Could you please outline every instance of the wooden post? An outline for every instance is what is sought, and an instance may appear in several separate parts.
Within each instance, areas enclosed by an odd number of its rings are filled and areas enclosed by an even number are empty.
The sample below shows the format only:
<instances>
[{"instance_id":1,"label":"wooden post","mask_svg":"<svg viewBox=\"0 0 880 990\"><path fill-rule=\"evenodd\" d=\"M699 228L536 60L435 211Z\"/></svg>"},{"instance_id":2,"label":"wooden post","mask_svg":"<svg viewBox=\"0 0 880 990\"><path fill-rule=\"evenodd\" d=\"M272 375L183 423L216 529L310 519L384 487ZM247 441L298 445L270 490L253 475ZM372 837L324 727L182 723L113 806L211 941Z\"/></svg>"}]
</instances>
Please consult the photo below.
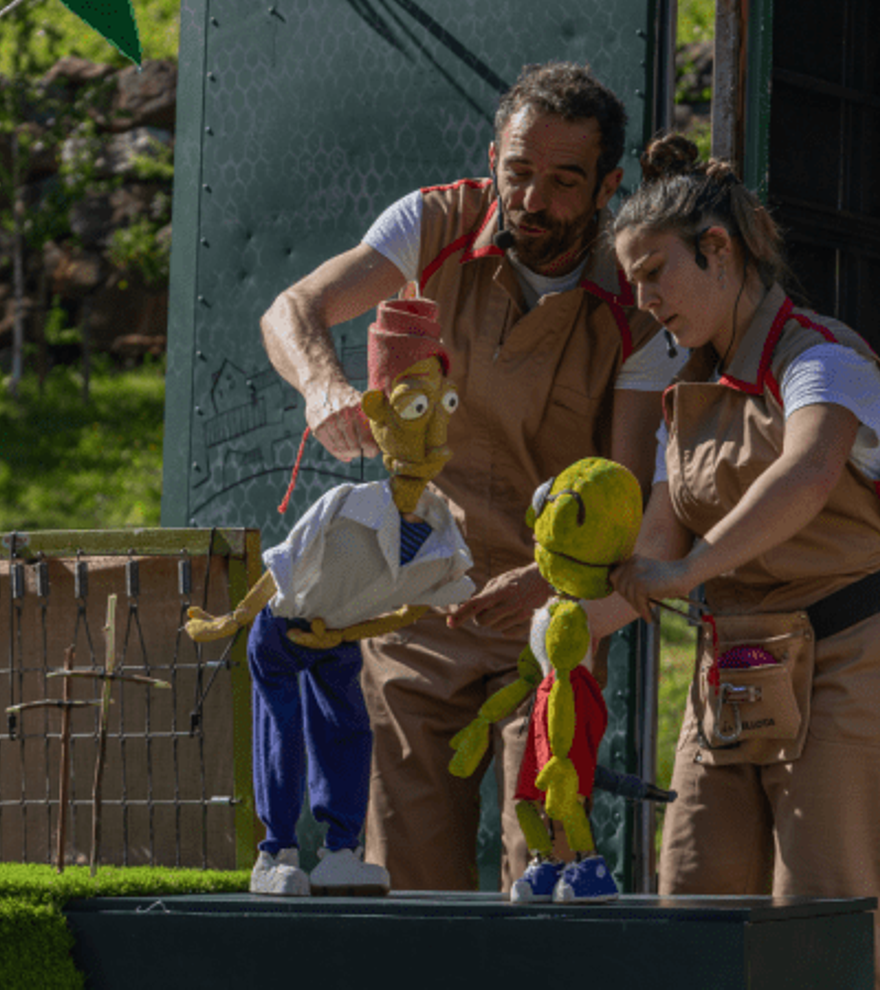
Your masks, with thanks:
<instances>
[{"instance_id":1,"label":"wooden post","mask_svg":"<svg viewBox=\"0 0 880 990\"><path fill-rule=\"evenodd\" d=\"M714 157L735 162L739 165L738 119L740 107L740 93L742 82L740 67L743 41L741 0L716 0L711 127L711 152Z\"/></svg>"},{"instance_id":2,"label":"wooden post","mask_svg":"<svg viewBox=\"0 0 880 990\"><path fill-rule=\"evenodd\" d=\"M116 664L115 641L115 615L117 595L108 596L106 624L104 628L106 649L105 670L106 678L103 685L98 744L96 760L93 793L92 839L90 870L91 876L95 876L100 856L101 836L101 816L102 782L106 750L107 729L112 687L112 675Z\"/></svg>"},{"instance_id":3,"label":"wooden post","mask_svg":"<svg viewBox=\"0 0 880 990\"><path fill-rule=\"evenodd\" d=\"M70 707L72 682L68 676L63 679L63 688L61 726L60 774L59 789L59 810L57 844L56 869L59 874L63 872L66 842L66 831L69 797L70 733ZM73 668L75 652L73 647L68 647L65 652L64 671L69 673Z\"/></svg>"}]
</instances>

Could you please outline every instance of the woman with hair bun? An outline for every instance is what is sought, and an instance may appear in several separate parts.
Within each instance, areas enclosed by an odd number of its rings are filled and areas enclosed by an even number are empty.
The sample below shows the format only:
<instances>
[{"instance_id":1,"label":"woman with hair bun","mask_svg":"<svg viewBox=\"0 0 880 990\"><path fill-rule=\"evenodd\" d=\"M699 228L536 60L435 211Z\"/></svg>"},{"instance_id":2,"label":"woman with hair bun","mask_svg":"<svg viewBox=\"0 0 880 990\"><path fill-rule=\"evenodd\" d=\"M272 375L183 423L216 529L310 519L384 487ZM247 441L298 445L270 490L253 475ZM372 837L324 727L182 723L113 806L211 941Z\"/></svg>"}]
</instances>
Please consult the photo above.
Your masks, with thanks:
<instances>
[{"instance_id":1,"label":"woman with hair bun","mask_svg":"<svg viewBox=\"0 0 880 990\"><path fill-rule=\"evenodd\" d=\"M652 620L652 602L687 597L702 584L705 589L698 663L681 733L672 784L679 797L666 813L660 869L661 894L876 896L880 890L880 369L878 357L856 332L835 320L796 306L784 291L788 279L779 231L766 210L724 161L699 162L693 143L675 134L655 141L642 158L644 182L622 208L614 224L615 248L641 308L653 314L691 355L666 395L654 486L635 553L611 578L618 593L604 601L583 603L596 639L639 616Z\"/></svg>"}]
</instances>

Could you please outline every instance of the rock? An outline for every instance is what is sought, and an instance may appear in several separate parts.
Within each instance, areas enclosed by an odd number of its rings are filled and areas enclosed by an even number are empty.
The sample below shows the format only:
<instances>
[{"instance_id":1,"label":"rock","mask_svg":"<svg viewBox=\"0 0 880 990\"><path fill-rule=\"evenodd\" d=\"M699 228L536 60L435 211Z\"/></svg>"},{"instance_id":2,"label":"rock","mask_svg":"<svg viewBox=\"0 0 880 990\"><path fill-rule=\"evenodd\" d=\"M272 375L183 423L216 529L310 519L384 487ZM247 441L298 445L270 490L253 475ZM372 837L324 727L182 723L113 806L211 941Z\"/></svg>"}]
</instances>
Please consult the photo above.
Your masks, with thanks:
<instances>
[{"instance_id":1,"label":"rock","mask_svg":"<svg viewBox=\"0 0 880 990\"><path fill-rule=\"evenodd\" d=\"M150 336L136 333L117 337L113 342L110 349L112 353L126 364L136 363L148 354L156 358L165 352L167 340L165 335Z\"/></svg>"},{"instance_id":2,"label":"rock","mask_svg":"<svg viewBox=\"0 0 880 990\"><path fill-rule=\"evenodd\" d=\"M83 245L90 248L107 246L112 230L113 207L108 193L91 193L71 208L69 215L71 233L80 240Z\"/></svg>"},{"instance_id":3,"label":"rock","mask_svg":"<svg viewBox=\"0 0 880 990\"><path fill-rule=\"evenodd\" d=\"M105 64L96 64L76 56L64 56L50 68L40 81L41 85L47 89L58 84L67 87L76 88L105 79L116 71L113 66Z\"/></svg>"},{"instance_id":4,"label":"rock","mask_svg":"<svg viewBox=\"0 0 880 990\"><path fill-rule=\"evenodd\" d=\"M25 182L35 180L57 172L58 166L57 148L46 137L46 129L33 121L29 121L19 125L16 129L20 140L29 144L29 154L23 161L24 169L22 178ZM12 134L0 132L0 166L6 172L10 172L12 167ZM6 184L0 194L0 200L5 207L8 202Z\"/></svg>"},{"instance_id":5,"label":"rock","mask_svg":"<svg viewBox=\"0 0 880 990\"><path fill-rule=\"evenodd\" d=\"M168 295L166 286L149 288L137 273L125 274L114 268L107 279L91 298L89 306L89 325L92 347L96 350L110 351L117 338L134 334L150 338L164 336L167 331Z\"/></svg>"},{"instance_id":6,"label":"rock","mask_svg":"<svg viewBox=\"0 0 880 990\"><path fill-rule=\"evenodd\" d=\"M159 194L160 188L156 184L132 183L118 188L110 193L110 204L112 209L111 224L114 229L127 226L137 219L151 214L155 197Z\"/></svg>"},{"instance_id":7,"label":"rock","mask_svg":"<svg viewBox=\"0 0 880 990\"><path fill-rule=\"evenodd\" d=\"M173 146L173 136L170 131L151 127L138 127L131 130L113 134L96 142L79 134L73 134L62 143L61 160L66 163L74 162L81 154L94 155L93 161L98 178L135 175L137 169L135 158L140 157L157 158L159 148Z\"/></svg>"},{"instance_id":8,"label":"rock","mask_svg":"<svg viewBox=\"0 0 880 990\"><path fill-rule=\"evenodd\" d=\"M157 158L159 147L170 147L173 143L173 137L170 131L153 127L138 127L128 131L113 135L105 146L103 172L110 175L133 175L136 171L135 158L140 157Z\"/></svg>"},{"instance_id":9,"label":"rock","mask_svg":"<svg viewBox=\"0 0 880 990\"><path fill-rule=\"evenodd\" d=\"M58 171L58 158L56 146L48 140L45 128L34 122L26 122L17 128L20 141L28 146L26 161L25 180L27 181L53 174Z\"/></svg>"},{"instance_id":10,"label":"rock","mask_svg":"<svg viewBox=\"0 0 880 990\"><path fill-rule=\"evenodd\" d=\"M44 263L51 293L66 297L80 298L94 291L101 283L106 276L108 268L101 253L70 245L60 246L51 241L44 249Z\"/></svg>"},{"instance_id":11,"label":"rock","mask_svg":"<svg viewBox=\"0 0 880 990\"><path fill-rule=\"evenodd\" d=\"M173 62L161 60L144 62L141 72L132 65L118 73L116 94L113 103L113 119L108 123L112 130L125 130L139 126L149 126L170 130L174 129L176 114L177 67Z\"/></svg>"}]
</instances>

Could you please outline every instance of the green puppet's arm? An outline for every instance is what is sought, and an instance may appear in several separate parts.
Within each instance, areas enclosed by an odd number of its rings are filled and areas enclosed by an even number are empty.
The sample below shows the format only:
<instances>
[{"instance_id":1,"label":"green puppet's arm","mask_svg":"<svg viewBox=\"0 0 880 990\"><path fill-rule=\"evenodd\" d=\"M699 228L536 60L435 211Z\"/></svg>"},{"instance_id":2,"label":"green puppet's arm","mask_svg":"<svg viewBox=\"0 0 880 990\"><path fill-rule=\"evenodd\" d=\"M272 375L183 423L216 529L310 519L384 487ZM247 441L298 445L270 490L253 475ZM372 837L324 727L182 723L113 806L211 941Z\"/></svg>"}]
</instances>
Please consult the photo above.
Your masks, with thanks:
<instances>
[{"instance_id":1,"label":"green puppet's arm","mask_svg":"<svg viewBox=\"0 0 880 990\"><path fill-rule=\"evenodd\" d=\"M251 623L276 593L277 588L271 571L266 571L248 592L233 612L216 618L195 605L187 610L188 619L185 628L190 637L196 642L208 642L232 636L241 628Z\"/></svg>"},{"instance_id":2,"label":"green puppet's arm","mask_svg":"<svg viewBox=\"0 0 880 990\"><path fill-rule=\"evenodd\" d=\"M586 616L578 603L565 600L554 603L550 606L552 617L545 636L548 655L556 673L556 679L548 700L548 731L552 757L536 778L536 787L546 792L545 807L548 815L553 819L564 821L576 815L579 807L577 771L569 758L575 731L575 712L574 695L569 674L579 664L589 648L590 636Z\"/></svg>"},{"instance_id":3,"label":"green puppet's arm","mask_svg":"<svg viewBox=\"0 0 880 990\"><path fill-rule=\"evenodd\" d=\"M542 680L542 670L531 649L527 646L522 652L518 660L519 678L492 695L479 710L477 718L453 737L449 745L456 751L449 765L450 772L457 777L468 777L475 771L488 748L490 725L510 715L528 696Z\"/></svg>"}]
</instances>

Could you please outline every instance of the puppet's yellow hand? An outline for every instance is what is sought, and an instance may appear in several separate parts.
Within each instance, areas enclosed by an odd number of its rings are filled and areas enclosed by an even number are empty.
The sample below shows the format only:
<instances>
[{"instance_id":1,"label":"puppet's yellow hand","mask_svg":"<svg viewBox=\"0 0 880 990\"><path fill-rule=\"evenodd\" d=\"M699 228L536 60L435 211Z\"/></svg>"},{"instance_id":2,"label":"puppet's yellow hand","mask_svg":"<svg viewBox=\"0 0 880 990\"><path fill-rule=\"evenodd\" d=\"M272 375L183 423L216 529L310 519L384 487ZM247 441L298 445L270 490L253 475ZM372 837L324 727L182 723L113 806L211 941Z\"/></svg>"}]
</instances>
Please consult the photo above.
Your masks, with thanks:
<instances>
[{"instance_id":1,"label":"puppet's yellow hand","mask_svg":"<svg viewBox=\"0 0 880 990\"><path fill-rule=\"evenodd\" d=\"M546 792L544 804L548 817L557 820L562 820L575 812L579 804L578 797L578 775L571 759L553 756L538 775L535 782L538 789Z\"/></svg>"},{"instance_id":2,"label":"puppet's yellow hand","mask_svg":"<svg viewBox=\"0 0 880 990\"><path fill-rule=\"evenodd\" d=\"M488 748L489 740L489 730L491 723L483 714L479 714L471 723L456 734L450 742L450 746L456 751L449 765L449 770L453 775L464 778L468 777L475 772Z\"/></svg>"},{"instance_id":3,"label":"puppet's yellow hand","mask_svg":"<svg viewBox=\"0 0 880 990\"><path fill-rule=\"evenodd\" d=\"M216 618L195 605L187 610L188 620L184 629L195 642L209 642L228 637L234 635L241 626L232 612Z\"/></svg>"},{"instance_id":4,"label":"puppet's yellow hand","mask_svg":"<svg viewBox=\"0 0 880 990\"><path fill-rule=\"evenodd\" d=\"M343 630L327 630L324 621L318 617L311 621L311 631L291 629L287 634L290 639L299 645L307 648L328 650L337 647L343 640Z\"/></svg>"}]
</instances>

